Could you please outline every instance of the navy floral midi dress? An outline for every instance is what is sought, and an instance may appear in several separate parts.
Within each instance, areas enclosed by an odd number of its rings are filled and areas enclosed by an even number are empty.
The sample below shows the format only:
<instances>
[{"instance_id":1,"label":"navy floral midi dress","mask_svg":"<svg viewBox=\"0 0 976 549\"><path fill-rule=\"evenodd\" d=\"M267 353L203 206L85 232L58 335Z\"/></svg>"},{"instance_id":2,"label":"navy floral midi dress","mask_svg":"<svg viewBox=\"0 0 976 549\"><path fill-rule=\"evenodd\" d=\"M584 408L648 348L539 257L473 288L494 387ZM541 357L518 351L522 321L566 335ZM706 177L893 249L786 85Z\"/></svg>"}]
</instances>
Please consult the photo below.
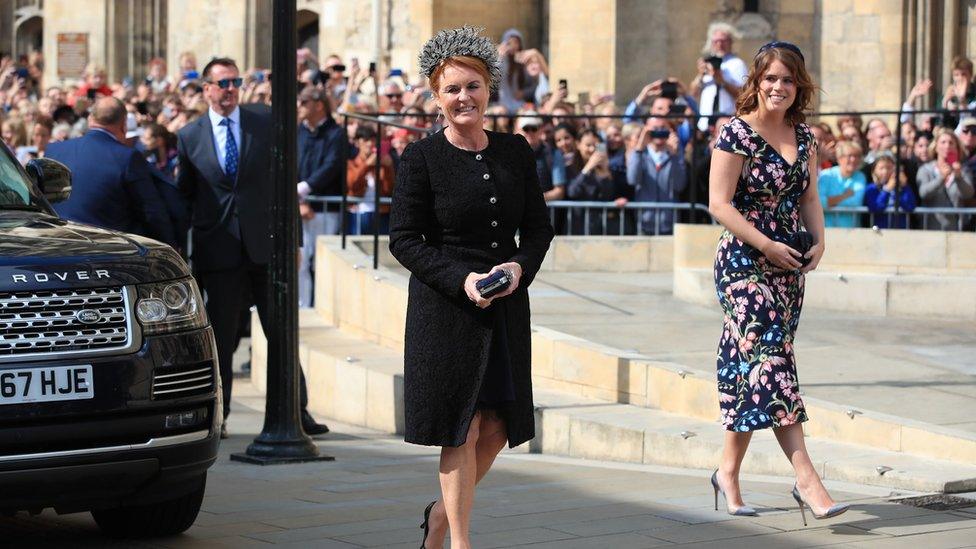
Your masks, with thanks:
<instances>
[{"instance_id":1,"label":"navy floral midi dress","mask_svg":"<svg viewBox=\"0 0 976 549\"><path fill-rule=\"evenodd\" d=\"M781 270L768 261L761 253L726 230L720 237L714 267L717 295L724 312L724 324L717 355L718 384L722 423L726 430L744 432L799 423L808 419L799 391L793 348L793 342L802 308L804 277L800 270ZM807 125L799 124L795 129L798 152L796 161L791 165L752 128L741 118L736 117L723 127L715 148L746 157L733 198L733 206L755 227L772 240L788 243L792 235L801 229L799 210L800 198L809 185L808 157L814 141Z\"/></svg>"}]
</instances>

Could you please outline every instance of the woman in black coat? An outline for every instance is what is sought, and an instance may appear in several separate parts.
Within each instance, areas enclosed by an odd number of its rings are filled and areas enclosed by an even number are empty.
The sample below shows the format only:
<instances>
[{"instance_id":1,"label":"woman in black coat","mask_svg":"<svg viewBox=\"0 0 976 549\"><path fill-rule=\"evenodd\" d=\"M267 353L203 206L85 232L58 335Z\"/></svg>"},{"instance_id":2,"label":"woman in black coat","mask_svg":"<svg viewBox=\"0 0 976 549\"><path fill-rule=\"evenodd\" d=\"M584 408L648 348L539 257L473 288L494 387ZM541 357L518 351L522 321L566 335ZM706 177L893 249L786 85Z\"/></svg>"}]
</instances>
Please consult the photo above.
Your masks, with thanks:
<instances>
[{"instance_id":1,"label":"woman in black coat","mask_svg":"<svg viewBox=\"0 0 976 549\"><path fill-rule=\"evenodd\" d=\"M532 399L529 300L526 289L540 267L553 235L537 176L533 153L523 137L484 131L481 126L491 87L497 83L494 46L470 28L443 31L426 45L420 61L446 121L446 129L407 147L402 156L391 209L390 252L411 272L406 323L404 360L406 442L441 446L440 477L442 504L431 503L424 512L425 545L440 547L450 525L453 547L468 547L468 528L475 487L506 442L513 447L534 437L534 415ZM497 270L508 270L514 281L507 290L488 300L481 297L474 284Z\"/></svg>"}]
</instances>

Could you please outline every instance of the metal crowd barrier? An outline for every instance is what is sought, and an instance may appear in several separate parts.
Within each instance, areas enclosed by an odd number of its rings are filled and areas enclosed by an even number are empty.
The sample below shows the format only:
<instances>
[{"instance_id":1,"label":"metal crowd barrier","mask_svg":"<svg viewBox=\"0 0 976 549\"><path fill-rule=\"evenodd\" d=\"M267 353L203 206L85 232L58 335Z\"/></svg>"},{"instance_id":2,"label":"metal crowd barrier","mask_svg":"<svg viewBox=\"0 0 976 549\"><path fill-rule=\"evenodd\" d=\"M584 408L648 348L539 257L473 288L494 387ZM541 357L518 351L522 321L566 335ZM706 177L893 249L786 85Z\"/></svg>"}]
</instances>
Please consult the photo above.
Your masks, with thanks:
<instances>
[{"instance_id":1,"label":"metal crowd barrier","mask_svg":"<svg viewBox=\"0 0 976 549\"><path fill-rule=\"evenodd\" d=\"M948 222L955 225L954 231L969 231L974 230L972 223L976 214L976 207L918 207L910 212L903 210L897 211L893 209L882 212L870 212L868 207L837 207L824 209L825 216L834 213L866 215L867 225L875 230L879 228L879 220L884 219L888 222L884 225L891 227L893 221L903 219L908 221L906 227L910 229L930 230L953 230L939 226L936 222L931 229L932 219L936 216L945 216Z\"/></svg>"},{"instance_id":2,"label":"metal crowd barrier","mask_svg":"<svg viewBox=\"0 0 976 549\"><path fill-rule=\"evenodd\" d=\"M548 203L551 219L559 234L597 235L647 235L670 234L673 222L716 223L708 213L707 206L700 203L694 191L700 186L694 181L696 160L701 140L709 138L694 131L691 150L692 180L690 185L691 195L687 202L662 203L648 202L629 202L621 208L612 202L553 201ZM832 208L824 212L851 213L860 215L855 224L861 227L866 219L868 226L877 228L881 216L887 216L888 227L901 218L906 220L905 226L911 229L948 228L933 220L940 215L958 230L972 230L976 208L917 208L911 212L902 211L896 201L892 210L880 213L871 213L866 207ZM422 135L432 133L436 129L408 126L390 118L406 116L386 113L360 113L340 111L335 114L341 117L347 131L350 118L378 125L376 148L380 151L384 125L400 128ZM902 138L901 116L907 115L942 114L943 109L923 109L909 111L899 110L854 111L807 113L813 119L828 116L897 116L893 129L896 150L901 150ZM587 114L555 115L539 113L531 116L549 120L556 118L569 120L624 119L645 120L649 118L686 118L693 122L702 116L698 114L651 115L646 113L624 114ZM363 201L346 196L346 172L343 164L342 185L342 196L320 197L308 197L308 200L340 205L340 232L344 249L348 232L346 221L347 205ZM372 229L374 250L378 252L380 227L380 204L391 204L390 197L380 197L376 192ZM512 131L518 118L529 115L519 114L485 114L488 119L509 119L508 131ZM896 157L895 174L901 171L902 159L900 153ZM976 110L953 111L955 115L976 114ZM416 117L433 118L435 114L410 114ZM375 179L380 180L380 165L377 161ZM378 268L378 254L374 252L374 268Z\"/></svg>"},{"instance_id":3,"label":"metal crowd barrier","mask_svg":"<svg viewBox=\"0 0 976 549\"><path fill-rule=\"evenodd\" d=\"M579 201L548 201L551 220L559 235L582 236L640 236L667 235L672 233L673 223L688 222L678 216L678 212L703 214L715 225L706 205L697 203L645 202L630 202L618 207L615 202ZM838 213L864 216L869 226L877 230L880 216L888 216L887 226L891 227L896 216L906 217L908 227L926 230L933 224L930 220L937 215L950 216L958 231L968 230L965 225L976 219L976 208L938 208L920 207L910 212L872 212L863 207L836 207L825 210L825 214ZM325 204L355 204L365 202L361 197L319 196L307 196L306 201ZM374 269L378 266L379 229L377 221L374 225ZM375 203L374 220L378 220L379 204L392 205L391 197L381 197ZM343 241L348 234L345 219L347 211L343 208L341 226ZM863 227L862 218L858 217L854 223L854 227ZM603 227L603 231L593 231L593 227ZM670 218L660 215L670 213ZM937 225L935 230L945 230Z\"/></svg>"}]
</instances>

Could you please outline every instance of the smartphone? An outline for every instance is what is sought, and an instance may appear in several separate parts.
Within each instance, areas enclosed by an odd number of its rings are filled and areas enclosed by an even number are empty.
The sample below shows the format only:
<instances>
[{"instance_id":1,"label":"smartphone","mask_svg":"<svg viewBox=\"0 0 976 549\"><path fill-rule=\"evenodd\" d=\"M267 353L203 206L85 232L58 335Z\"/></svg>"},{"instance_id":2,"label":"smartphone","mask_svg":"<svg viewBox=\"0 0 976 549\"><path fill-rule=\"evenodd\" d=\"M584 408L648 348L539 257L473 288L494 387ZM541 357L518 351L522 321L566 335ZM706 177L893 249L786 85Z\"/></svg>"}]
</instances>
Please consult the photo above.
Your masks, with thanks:
<instances>
[{"instance_id":1,"label":"smartphone","mask_svg":"<svg viewBox=\"0 0 976 549\"><path fill-rule=\"evenodd\" d=\"M685 113L686 106L681 104L672 104L669 108L669 114L674 115L680 115Z\"/></svg>"},{"instance_id":2,"label":"smartphone","mask_svg":"<svg viewBox=\"0 0 976 549\"><path fill-rule=\"evenodd\" d=\"M86 93L87 98L90 100L94 100L96 96L97 90L92 88L89 88Z\"/></svg>"},{"instance_id":3,"label":"smartphone","mask_svg":"<svg viewBox=\"0 0 976 549\"><path fill-rule=\"evenodd\" d=\"M590 96L589 92L578 92L578 103L581 109L585 105L590 104Z\"/></svg>"},{"instance_id":4,"label":"smartphone","mask_svg":"<svg viewBox=\"0 0 976 549\"><path fill-rule=\"evenodd\" d=\"M947 164L951 165L955 164L958 160L958 153L954 150L949 150L946 154L945 159Z\"/></svg>"},{"instance_id":5,"label":"smartphone","mask_svg":"<svg viewBox=\"0 0 976 549\"><path fill-rule=\"evenodd\" d=\"M402 69L396 68L390 70L389 77L402 77L403 73Z\"/></svg>"},{"instance_id":6,"label":"smartphone","mask_svg":"<svg viewBox=\"0 0 976 549\"><path fill-rule=\"evenodd\" d=\"M147 115L148 113L147 103L143 101L140 101L135 104L136 109L138 114L143 115Z\"/></svg>"},{"instance_id":7,"label":"smartphone","mask_svg":"<svg viewBox=\"0 0 976 549\"><path fill-rule=\"evenodd\" d=\"M566 79L560 79L558 83L559 87L559 89L568 91L568 83Z\"/></svg>"},{"instance_id":8,"label":"smartphone","mask_svg":"<svg viewBox=\"0 0 976 549\"><path fill-rule=\"evenodd\" d=\"M265 77L264 73L261 71L256 71L253 76L254 82L260 83L264 81L264 77Z\"/></svg>"},{"instance_id":9,"label":"smartphone","mask_svg":"<svg viewBox=\"0 0 976 549\"><path fill-rule=\"evenodd\" d=\"M370 62L369 65L368 70L369 74L374 74L376 71L376 62Z\"/></svg>"},{"instance_id":10,"label":"smartphone","mask_svg":"<svg viewBox=\"0 0 976 549\"><path fill-rule=\"evenodd\" d=\"M670 99L676 99L678 95L677 86L675 82L666 81L661 84L661 96Z\"/></svg>"},{"instance_id":11,"label":"smartphone","mask_svg":"<svg viewBox=\"0 0 976 549\"><path fill-rule=\"evenodd\" d=\"M18 78L23 78L25 79L29 77L29 73L27 68L22 67L17 69L16 69L15 73Z\"/></svg>"},{"instance_id":12,"label":"smartphone","mask_svg":"<svg viewBox=\"0 0 976 549\"><path fill-rule=\"evenodd\" d=\"M662 139L670 137L671 133L668 129L655 129L648 132L651 138L658 139Z\"/></svg>"},{"instance_id":13,"label":"smartphone","mask_svg":"<svg viewBox=\"0 0 976 549\"><path fill-rule=\"evenodd\" d=\"M343 74L346 70L346 66L342 64L338 64L331 67L331 71L334 73Z\"/></svg>"}]
</instances>

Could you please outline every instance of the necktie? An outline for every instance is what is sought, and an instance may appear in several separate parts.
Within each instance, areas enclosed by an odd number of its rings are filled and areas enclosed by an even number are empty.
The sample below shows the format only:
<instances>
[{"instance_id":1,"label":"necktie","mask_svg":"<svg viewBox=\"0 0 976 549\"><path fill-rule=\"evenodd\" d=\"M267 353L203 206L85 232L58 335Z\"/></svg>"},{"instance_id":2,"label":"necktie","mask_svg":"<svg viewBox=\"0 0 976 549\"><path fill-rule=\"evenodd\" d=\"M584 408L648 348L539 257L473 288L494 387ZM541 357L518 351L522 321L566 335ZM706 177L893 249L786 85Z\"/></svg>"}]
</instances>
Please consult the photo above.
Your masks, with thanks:
<instances>
[{"instance_id":1,"label":"necktie","mask_svg":"<svg viewBox=\"0 0 976 549\"><path fill-rule=\"evenodd\" d=\"M237 145L232 130L232 120L225 118L219 124L227 128L227 136L224 153L225 163L225 172L228 177L235 178L237 173L239 156Z\"/></svg>"}]
</instances>

